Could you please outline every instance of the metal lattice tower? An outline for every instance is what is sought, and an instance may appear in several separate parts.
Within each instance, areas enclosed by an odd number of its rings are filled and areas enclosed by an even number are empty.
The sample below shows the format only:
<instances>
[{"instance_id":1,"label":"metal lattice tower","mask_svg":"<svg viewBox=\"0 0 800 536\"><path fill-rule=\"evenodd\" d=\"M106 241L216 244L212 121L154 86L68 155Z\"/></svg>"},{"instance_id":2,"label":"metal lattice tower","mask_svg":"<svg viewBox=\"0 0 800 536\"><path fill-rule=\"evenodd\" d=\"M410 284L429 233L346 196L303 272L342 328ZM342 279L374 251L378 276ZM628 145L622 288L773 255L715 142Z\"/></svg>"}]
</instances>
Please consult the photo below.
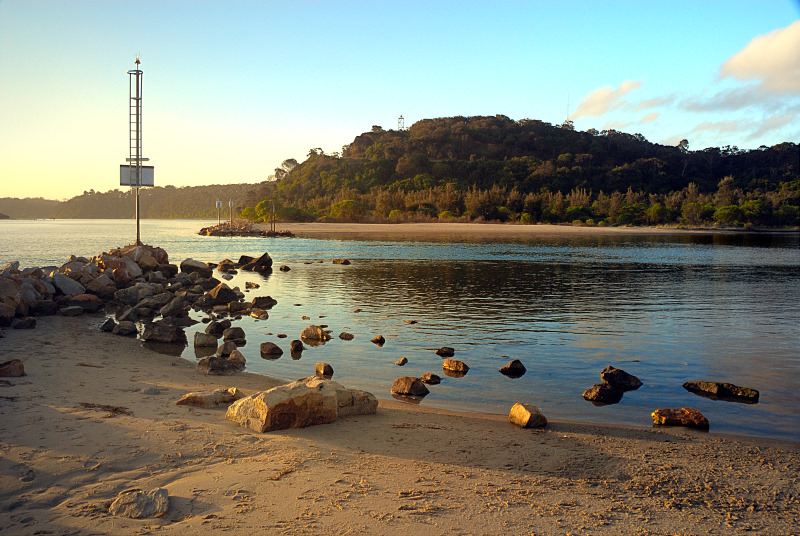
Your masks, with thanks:
<instances>
[{"instance_id":1,"label":"metal lattice tower","mask_svg":"<svg viewBox=\"0 0 800 536\"><path fill-rule=\"evenodd\" d=\"M398 119L398 131L402 131L405 130L404 123L404 117L401 115Z\"/></svg>"},{"instance_id":2,"label":"metal lattice tower","mask_svg":"<svg viewBox=\"0 0 800 536\"><path fill-rule=\"evenodd\" d=\"M126 71L129 76L129 158L128 158L130 186L135 188L136 245L141 245L140 234L139 195L139 189L142 185L142 162L149 159L142 158L142 93L143 71L139 69L140 59L137 55L135 59L135 69Z\"/></svg>"}]
</instances>

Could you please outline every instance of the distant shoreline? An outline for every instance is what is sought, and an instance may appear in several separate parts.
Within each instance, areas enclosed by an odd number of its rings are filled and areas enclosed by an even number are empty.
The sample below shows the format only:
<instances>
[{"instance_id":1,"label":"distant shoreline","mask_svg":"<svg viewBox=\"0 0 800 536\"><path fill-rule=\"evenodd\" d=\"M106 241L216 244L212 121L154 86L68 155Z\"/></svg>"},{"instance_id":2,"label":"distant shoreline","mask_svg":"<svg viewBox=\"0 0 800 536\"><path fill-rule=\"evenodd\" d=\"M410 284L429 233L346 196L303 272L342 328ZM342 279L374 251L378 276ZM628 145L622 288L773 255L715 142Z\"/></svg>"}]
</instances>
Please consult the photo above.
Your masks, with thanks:
<instances>
[{"instance_id":1,"label":"distant shoreline","mask_svg":"<svg viewBox=\"0 0 800 536\"><path fill-rule=\"evenodd\" d=\"M660 227L598 227L546 224L523 225L519 224L450 222L432 222L430 223L387 223L383 224L361 223L277 223L278 228L291 230L297 237L320 238L335 236L355 236L377 238L412 236L427 238L439 237L476 239L497 238L512 238L536 236L543 237L622 235L687 235L710 234L768 234L799 233L799 230L774 230L698 228L688 229ZM269 224L253 224L256 229L268 230Z\"/></svg>"}]
</instances>

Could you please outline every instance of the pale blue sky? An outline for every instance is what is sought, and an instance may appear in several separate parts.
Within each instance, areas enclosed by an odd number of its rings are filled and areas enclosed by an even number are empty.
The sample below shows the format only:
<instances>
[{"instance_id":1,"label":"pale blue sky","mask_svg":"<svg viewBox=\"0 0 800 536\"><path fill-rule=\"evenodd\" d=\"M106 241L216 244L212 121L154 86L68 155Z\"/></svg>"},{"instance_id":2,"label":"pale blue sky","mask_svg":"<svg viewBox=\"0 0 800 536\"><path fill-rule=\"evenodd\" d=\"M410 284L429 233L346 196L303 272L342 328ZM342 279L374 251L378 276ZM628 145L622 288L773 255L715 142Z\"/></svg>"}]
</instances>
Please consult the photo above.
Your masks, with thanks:
<instances>
[{"instance_id":1,"label":"pale blue sky","mask_svg":"<svg viewBox=\"0 0 800 536\"><path fill-rule=\"evenodd\" d=\"M691 149L728 145L750 148L800 139L800 3L796 0L657 2L642 1L486 2L387 1L297 2L74 1L0 0L0 196L68 198L87 190L105 191L119 187L118 168L128 155L127 124L128 74L138 52L144 74L144 154L155 167L156 186L263 181L284 158L305 159L310 147L332 153L375 124L394 129L401 113L407 126L422 118L500 114L561 124L569 112L577 129L612 129L642 134L652 142L674 144L687 137Z\"/></svg>"}]
</instances>

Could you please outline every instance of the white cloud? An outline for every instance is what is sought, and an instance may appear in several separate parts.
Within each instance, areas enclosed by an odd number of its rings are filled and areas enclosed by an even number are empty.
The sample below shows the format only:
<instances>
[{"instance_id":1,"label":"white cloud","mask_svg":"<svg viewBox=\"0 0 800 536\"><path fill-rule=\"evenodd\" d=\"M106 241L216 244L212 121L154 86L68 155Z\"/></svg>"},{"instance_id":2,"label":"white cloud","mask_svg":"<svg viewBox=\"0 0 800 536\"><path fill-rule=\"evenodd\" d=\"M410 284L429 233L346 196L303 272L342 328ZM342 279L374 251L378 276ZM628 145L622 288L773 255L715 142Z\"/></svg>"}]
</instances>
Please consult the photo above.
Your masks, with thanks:
<instances>
[{"instance_id":1,"label":"white cloud","mask_svg":"<svg viewBox=\"0 0 800 536\"><path fill-rule=\"evenodd\" d=\"M746 140L763 139L763 137L781 129L786 126L793 123L797 120L796 114L785 114L771 117L762 122L754 132L747 136Z\"/></svg>"},{"instance_id":2,"label":"white cloud","mask_svg":"<svg viewBox=\"0 0 800 536\"><path fill-rule=\"evenodd\" d=\"M652 122L658 119L660 115L660 114L656 112L653 112L646 115L640 119L639 124L644 124Z\"/></svg>"},{"instance_id":3,"label":"white cloud","mask_svg":"<svg viewBox=\"0 0 800 536\"><path fill-rule=\"evenodd\" d=\"M614 130L621 131L631 125L633 123L622 121L610 121L605 124L602 128L602 130Z\"/></svg>"},{"instance_id":4,"label":"white cloud","mask_svg":"<svg viewBox=\"0 0 800 536\"><path fill-rule=\"evenodd\" d=\"M596 90L586 96L578 106L575 113L571 115L570 119L575 120L582 117L591 116L601 116L614 109L622 105L621 98L630 91L641 88L643 84L637 81L625 81L615 90L608 86Z\"/></svg>"},{"instance_id":5,"label":"white cloud","mask_svg":"<svg viewBox=\"0 0 800 536\"><path fill-rule=\"evenodd\" d=\"M674 93L663 97L658 97L642 101L634 105L633 106L633 111L639 111L656 107L665 106L671 104L675 100L676 96Z\"/></svg>"},{"instance_id":6,"label":"white cloud","mask_svg":"<svg viewBox=\"0 0 800 536\"><path fill-rule=\"evenodd\" d=\"M720 67L720 78L731 77L741 81L750 80L756 80L760 82L759 89L768 93L785 93L800 92L800 19L785 28L775 30L769 33L755 38L744 48L732 57Z\"/></svg>"}]
</instances>

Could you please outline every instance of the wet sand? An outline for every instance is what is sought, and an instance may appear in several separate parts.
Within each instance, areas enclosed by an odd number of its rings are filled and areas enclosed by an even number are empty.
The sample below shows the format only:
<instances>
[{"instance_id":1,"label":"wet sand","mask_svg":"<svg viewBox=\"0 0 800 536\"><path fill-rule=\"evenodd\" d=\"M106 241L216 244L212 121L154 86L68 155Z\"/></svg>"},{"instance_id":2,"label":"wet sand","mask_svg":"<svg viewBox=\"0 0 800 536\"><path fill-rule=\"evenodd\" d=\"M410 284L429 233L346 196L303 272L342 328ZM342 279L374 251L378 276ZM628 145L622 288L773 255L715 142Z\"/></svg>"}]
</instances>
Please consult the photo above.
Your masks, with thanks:
<instances>
[{"instance_id":1,"label":"wet sand","mask_svg":"<svg viewBox=\"0 0 800 536\"><path fill-rule=\"evenodd\" d=\"M654 429L554 421L543 430L518 429L504 416L447 412L381 400L377 415L344 418L328 425L259 434L224 419L225 409L203 409L174 405L184 392L234 386L249 394L280 384L283 380L244 373L226 377L204 376L190 362L144 349L139 341L99 332L102 317L40 317L35 330L6 330L0 344L7 359L21 358L28 376L0 380L0 534L426 534L790 534L800 525L800 444L712 434L680 428ZM166 487L170 497L170 509L162 518L135 520L109 515L107 506L121 490ZM91 404L128 409L114 415Z\"/></svg>"}]
</instances>

